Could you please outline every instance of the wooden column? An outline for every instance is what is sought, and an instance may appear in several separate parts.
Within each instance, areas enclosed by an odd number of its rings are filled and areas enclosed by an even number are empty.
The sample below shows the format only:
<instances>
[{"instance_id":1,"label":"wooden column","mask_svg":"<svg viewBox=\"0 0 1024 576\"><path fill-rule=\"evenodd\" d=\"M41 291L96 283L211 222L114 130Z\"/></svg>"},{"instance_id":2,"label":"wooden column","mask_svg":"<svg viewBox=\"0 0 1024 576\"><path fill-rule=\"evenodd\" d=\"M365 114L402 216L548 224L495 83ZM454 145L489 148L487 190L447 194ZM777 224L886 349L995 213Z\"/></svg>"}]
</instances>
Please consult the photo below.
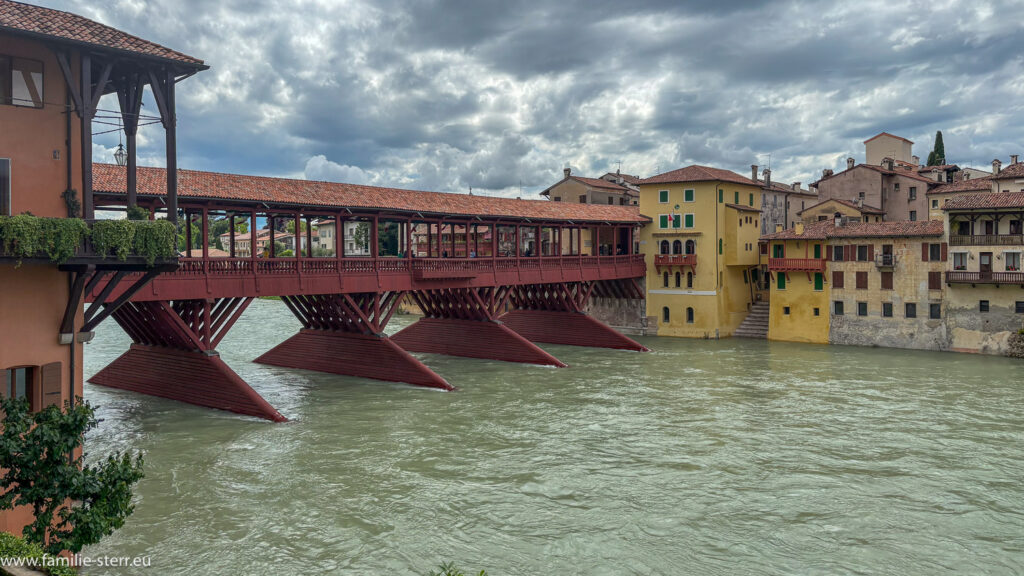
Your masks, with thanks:
<instances>
[{"instance_id":1,"label":"wooden column","mask_svg":"<svg viewBox=\"0 0 1024 576\"><path fill-rule=\"evenodd\" d=\"M294 246L293 254L296 259L301 261L303 256L301 247L302 243L302 231L301 226L302 222L302 218L300 213L297 210L294 214L294 232L293 236ZM299 269L301 272L301 265L299 265Z\"/></svg>"},{"instance_id":2,"label":"wooden column","mask_svg":"<svg viewBox=\"0 0 1024 576\"><path fill-rule=\"evenodd\" d=\"M344 230L343 223L343 216L339 213L334 216L335 228L335 252L336 250L335 258L340 259L343 257L344 242L343 231Z\"/></svg>"},{"instance_id":3,"label":"wooden column","mask_svg":"<svg viewBox=\"0 0 1024 576\"><path fill-rule=\"evenodd\" d=\"M80 55L80 94L81 104L79 108L80 124L82 187L82 216L86 219L94 219L94 202L92 186L92 133L91 124L93 116L93 109L91 100L92 84L91 56L84 50Z\"/></svg>"},{"instance_id":4,"label":"wooden column","mask_svg":"<svg viewBox=\"0 0 1024 576\"><path fill-rule=\"evenodd\" d=\"M201 224L202 242L201 246L202 250L202 258L206 261L209 257L209 243L208 208L204 207L201 213Z\"/></svg>"},{"instance_id":5,"label":"wooden column","mask_svg":"<svg viewBox=\"0 0 1024 576\"><path fill-rule=\"evenodd\" d=\"M256 214L255 210L250 210L249 230L250 234L250 260L255 260L257 253L257 241L258 235ZM255 272L255 268L251 271Z\"/></svg>"},{"instance_id":6,"label":"wooden column","mask_svg":"<svg viewBox=\"0 0 1024 576\"><path fill-rule=\"evenodd\" d=\"M236 257L235 226L235 214L231 213L229 217L229 240L230 246L229 251L229 255L232 259Z\"/></svg>"}]
</instances>

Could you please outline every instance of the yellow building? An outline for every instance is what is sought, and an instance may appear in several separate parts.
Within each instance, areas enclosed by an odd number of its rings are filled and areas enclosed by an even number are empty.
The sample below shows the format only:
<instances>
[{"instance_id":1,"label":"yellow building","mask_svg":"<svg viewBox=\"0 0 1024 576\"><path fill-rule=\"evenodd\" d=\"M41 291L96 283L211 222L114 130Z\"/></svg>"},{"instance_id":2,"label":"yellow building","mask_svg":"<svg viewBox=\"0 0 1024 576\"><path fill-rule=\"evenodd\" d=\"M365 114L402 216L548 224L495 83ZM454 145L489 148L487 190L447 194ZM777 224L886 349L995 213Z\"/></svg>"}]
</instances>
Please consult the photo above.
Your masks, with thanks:
<instances>
[{"instance_id":1,"label":"yellow building","mask_svg":"<svg viewBox=\"0 0 1024 576\"><path fill-rule=\"evenodd\" d=\"M640 248L647 260L647 316L656 318L659 336L714 338L731 336L744 319L757 298L758 242L760 231L760 210L755 207L755 200L760 198L761 185L731 171L701 166L691 166L638 181L640 211L654 221L640 231Z\"/></svg>"},{"instance_id":2,"label":"yellow building","mask_svg":"<svg viewBox=\"0 0 1024 576\"><path fill-rule=\"evenodd\" d=\"M770 295L769 325L768 338L772 340L825 344L829 342L830 316L829 304L830 298L829 284L826 280L826 231L835 224L831 221L822 221L807 226L798 222L794 228L763 236L762 241L767 242Z\"/></svg>"}]
</instances>

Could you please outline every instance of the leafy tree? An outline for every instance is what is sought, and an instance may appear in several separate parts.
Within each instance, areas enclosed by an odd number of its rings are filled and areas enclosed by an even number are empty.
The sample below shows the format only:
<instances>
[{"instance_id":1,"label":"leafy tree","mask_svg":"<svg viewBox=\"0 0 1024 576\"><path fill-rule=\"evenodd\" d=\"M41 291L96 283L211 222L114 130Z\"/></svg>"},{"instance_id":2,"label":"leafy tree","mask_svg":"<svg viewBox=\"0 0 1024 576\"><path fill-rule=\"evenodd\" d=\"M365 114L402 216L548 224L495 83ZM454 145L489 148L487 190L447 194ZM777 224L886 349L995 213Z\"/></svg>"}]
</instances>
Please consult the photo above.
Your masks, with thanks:
<instances>
[{"instance_id":1,"label":"leafy tree","mask_svg":"<svg viewBox=\"0 0 1024 576\"><path fill-rule=\"evenodd\" d=\"M933 149L929 154L927 164L929 166L934 166L946 164L946 157L944 149L944 145L941 131L937 131L934 144Z\"/></svg>"},{"instance_id":2,"label":"leafy tree","mask_svg":"<svg viewBox=\"0 0 1024 576\"><path fill-rule=\"evenodd\" d=\"M353 239L358 249L364 250L365 251L369 249L370 226L370 222L358 222L354 228Z\"/></svg>"},{"instance_id":3,"label":"leafy tree","mask_svg":"<svg viewBox=\"0 0 1024 576\"><path fill-rule=\"evenodd\" d=\"M285 228L288 233L294 233L295 227L294 219L288 219ZM308 226L305 220L300 221L301 226L301 230L304 232L308 230Z\"/></svg>"},{"instance_id":4,"label":"leafy tree","mask_svg":"<svg viewBox=\"0 0 1024 576\"><path fill-rule=\"evenodd\" d=\"M80 398L65 404L65 411L54 405L32 414L27 399L2 398L0 404L4 416L0 440L0 465L6 472L0 482L0 510L8 510L18 506L28 506L33 511L34 521L22 530L26 541L37 544L53 556L65 550L76 553L122 526L134 509L131 502L132 488L143 476L141 455L115 453L96 465L85 465L81 453L76 457L74 452L81 447L84 435L98 424L94 409Z\"/></svg>"}]
</instances>

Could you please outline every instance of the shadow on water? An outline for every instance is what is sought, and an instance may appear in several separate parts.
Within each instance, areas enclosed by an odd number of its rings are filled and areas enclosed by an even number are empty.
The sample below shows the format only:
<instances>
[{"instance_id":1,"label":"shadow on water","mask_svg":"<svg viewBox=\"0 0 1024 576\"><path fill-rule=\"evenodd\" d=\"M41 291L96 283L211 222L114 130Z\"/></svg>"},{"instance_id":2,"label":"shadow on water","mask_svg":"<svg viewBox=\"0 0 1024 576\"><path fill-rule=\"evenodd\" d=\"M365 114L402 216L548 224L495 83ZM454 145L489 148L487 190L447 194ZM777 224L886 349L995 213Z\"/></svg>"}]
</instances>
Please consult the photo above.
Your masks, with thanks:
<instances>
[{"instance_id":1,"label":"shadow on water","mask_svg":"<svg viewBox=\"0 0 1024 576\"><path fill-rule=\"evenodd\" d=\"M139 487L137 509L124 528L86 552L96 555L150 555L158 573L247 574L279 573L420 574L446 558L494 574L569 574L1018 573L1024 569L1024 471L1021 363L1004 359L900 350L813 346L741 340L705 341L645 338L648 354L557 346L544 347L571 367L560 369L428 355L419 358L460 388L456 393L252 364L252 359L294 333L298 325L280 302L256 301L221 345L224 360L293 422L279 425L139 395L87 385L86 396L101 407L102 426L89 437L90 456L127 448L145 451L147 475ZM86 376L93 374L127 348L127 338L111 323L104 326L86 352ZM399 316L392 331L413 320Z\"/></svg>"}]
</instances>

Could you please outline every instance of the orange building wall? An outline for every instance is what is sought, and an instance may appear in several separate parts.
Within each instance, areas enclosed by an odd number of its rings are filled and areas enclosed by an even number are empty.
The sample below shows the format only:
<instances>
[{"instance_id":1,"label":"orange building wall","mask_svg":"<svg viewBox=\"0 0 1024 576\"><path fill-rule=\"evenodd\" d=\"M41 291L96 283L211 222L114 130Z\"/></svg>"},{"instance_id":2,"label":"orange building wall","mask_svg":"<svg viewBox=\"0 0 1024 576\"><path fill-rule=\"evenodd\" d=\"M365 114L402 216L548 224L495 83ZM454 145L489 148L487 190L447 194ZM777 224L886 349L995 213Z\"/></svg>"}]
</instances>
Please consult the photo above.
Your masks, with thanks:
<instances>
[{"instance_id":1,"label":"orange building wall","mask_svg":"<svg viewBox=\"0 0 1024 576\"><path fill-rule=\"evenodd\" d=\"M37 216L66 217L67 211L62 195L67 186L66 154L65 83L57 60L52 51L40 43L0 34L0 54L43 62L43 91L44 109L0 105L0 158L12 158L12 213L17 214L28 211ZM81 202L80 122L77 114L72 113L71 121L72 175L71 186L78 191ZM77 69L78 58L76 54L71 60L72 71ZM54 159L54 151L59 152L59 159Z\"/></svg>"}]
</instances>

